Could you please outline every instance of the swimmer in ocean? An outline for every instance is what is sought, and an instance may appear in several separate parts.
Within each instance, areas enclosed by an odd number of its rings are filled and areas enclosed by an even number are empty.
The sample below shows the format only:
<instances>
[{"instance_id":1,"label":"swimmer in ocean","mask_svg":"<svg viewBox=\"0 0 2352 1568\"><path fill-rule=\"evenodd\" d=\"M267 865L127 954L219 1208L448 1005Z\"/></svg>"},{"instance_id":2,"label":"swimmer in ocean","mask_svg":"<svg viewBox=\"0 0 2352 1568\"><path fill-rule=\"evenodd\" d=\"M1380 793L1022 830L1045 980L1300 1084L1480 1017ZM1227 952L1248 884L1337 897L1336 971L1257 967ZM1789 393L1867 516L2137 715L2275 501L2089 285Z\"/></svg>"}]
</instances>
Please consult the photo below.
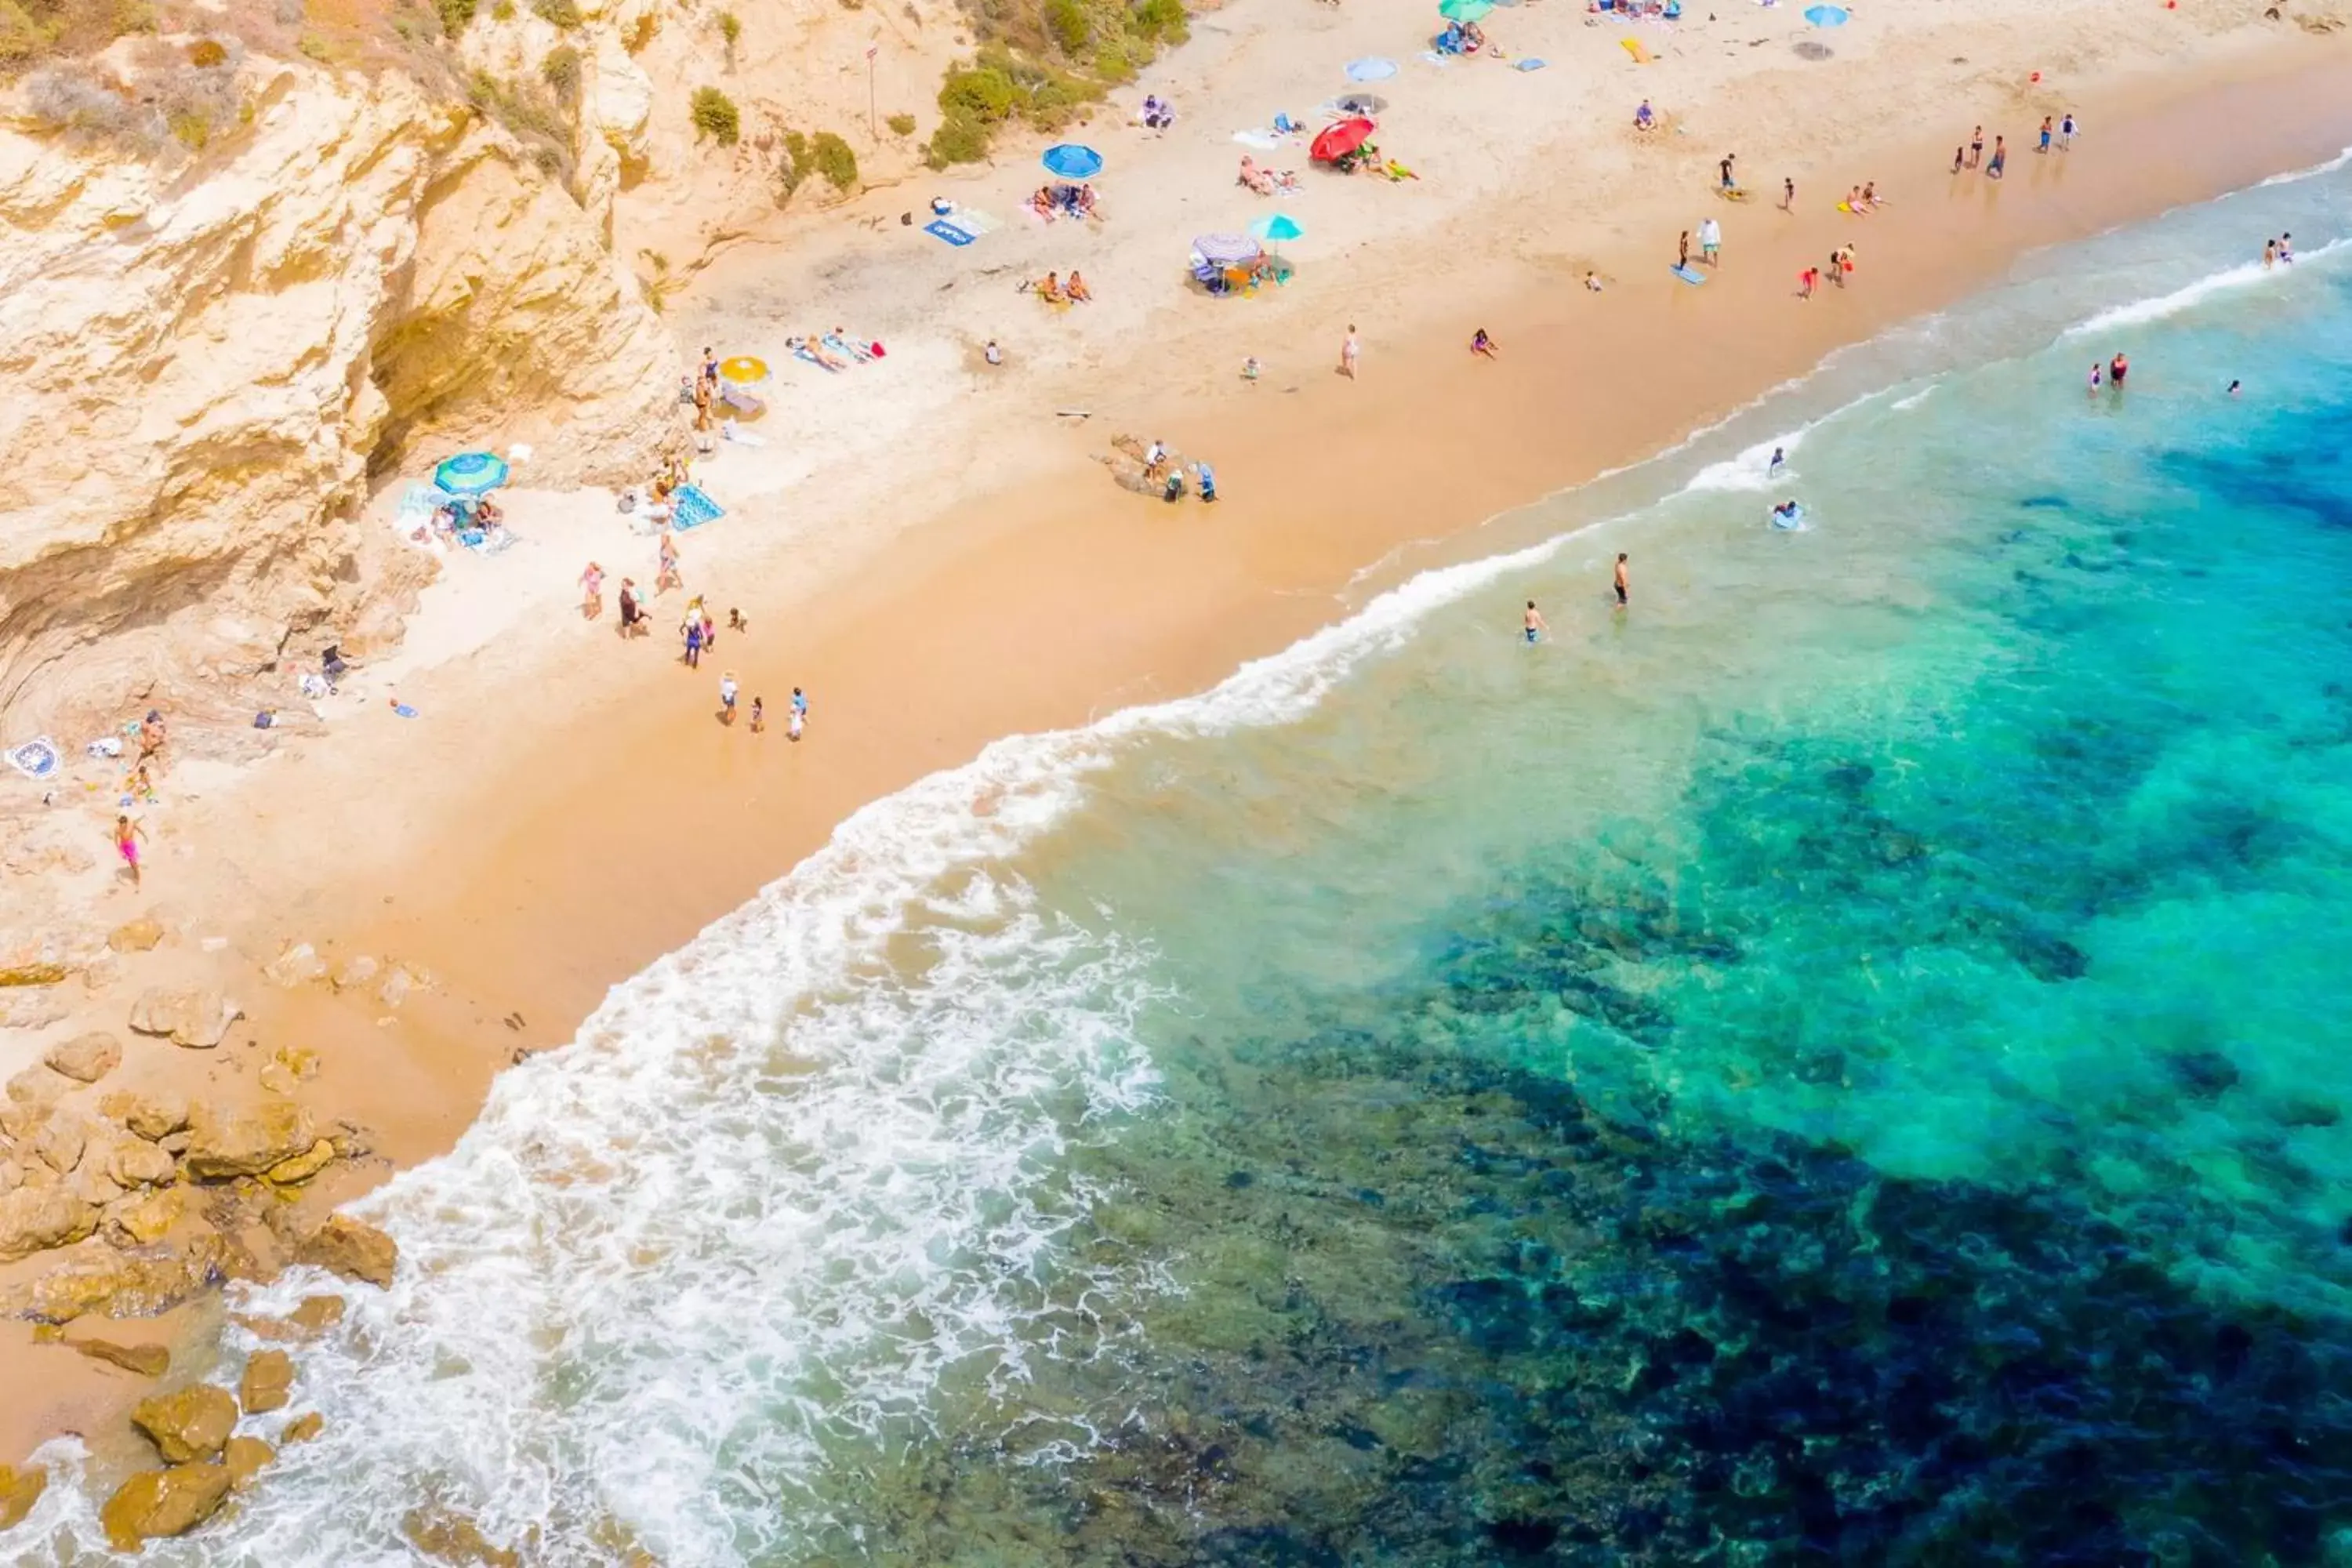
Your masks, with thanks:
<instances>
[{"instance_id":1,"label":"swimmer in ocean","mask_svg":"<svg viewBox=\"0 0 2352 1568\"><path fill-rule=\"evenodd\" d=\"M1768 467L1768 479L1777 478L1785 467L1786 463L1784 449L1776 446Z\"/></svg>"},{"instance_id":2,"label":"swimmer in ocean","mask_svg":"<svg viewBox=\"0 0 2352 1568\"><path fill-rule=\"evenodd\" d=\"M2104 377L2104 368L2095 361L2090 371L2088 385L2091 392L2095 394L2102 387Z\"/></svg>"},{"instance_id":3,"label":"swimmer in ocean","mask_svg":"<svg viewBox=\"0 0 2352 1568\"><path fill-rule=\"evenodd\" d=\"M1548 631L1548 626L1534 600L1528 600L1526 605L1523 619L1524 638L1527 643L1532 645L1539 641Z\"/></svg>"},{"instance_id":4,"label":"swimmer in ocean","mask_svg":"<svg viewBox=\"0 0 2352 1568\"><path fill-rule=\"evenodd\" d=\"M2240 395L2242 388L2242 381L2233 378L2227 388L2227 395L2233 397Z\"/></svg>"},{"instance_id":5,"label":"swimmer in ocean","mask_svg":"<svg viewBox=\"0 0 2352 1568\"><path fill-rule=\"evenodd\" d=\"M1613 587L1618 605L1622 607L1628 604L1630 588L1629 556L1626 552L1619 552L1616 558L1613 577Z\"/></svg>"},{"instance_id":6,"label":"swimmer in ocean","mask_svg":"<svg viewBox=\"0 0 2352 1568\"><path fill-rule=\"evenodd\" d=\"M1773 507L1773 514L1776 523L1784 526L1793 523L1799 516L1799 504L1791 498Z\"/></svg>"}]
</instances>

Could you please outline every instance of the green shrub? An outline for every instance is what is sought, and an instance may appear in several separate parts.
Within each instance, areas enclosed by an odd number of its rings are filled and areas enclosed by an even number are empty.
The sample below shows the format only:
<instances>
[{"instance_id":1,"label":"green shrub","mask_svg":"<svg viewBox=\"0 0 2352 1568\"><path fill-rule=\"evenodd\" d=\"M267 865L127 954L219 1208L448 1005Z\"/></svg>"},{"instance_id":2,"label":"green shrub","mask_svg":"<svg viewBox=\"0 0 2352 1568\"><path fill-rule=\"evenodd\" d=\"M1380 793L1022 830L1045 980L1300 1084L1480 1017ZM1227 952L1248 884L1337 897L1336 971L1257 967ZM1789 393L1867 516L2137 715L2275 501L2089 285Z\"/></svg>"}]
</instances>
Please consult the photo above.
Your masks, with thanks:
<instances>
[{"instance_id":1,"label":"green shrub","mask_svg":"<svg viewBox=\"0 0 2352 1568\"><path fill-rule=\"evenodd\" d=\"M989 151L990 134L987 126L965 115L951 111L935 130L926 147L926 163L933 169L942 169L954 164L977 163L985 159Z\"/></svg>"},{"instance_id":2,"label":"green shrub","mask_svg":"<svg viewBox=\"0 0 2352 1568\"><path fill-rule=\"evenodd\" d=\"M814 137L811 145L812 162L815 169L837 191L848 191L857 184L858 171L856 154L845 139L831 132L819 132Z\"/></svg>"},{"instance_id":3,"label":"green shrub","mask_svg":"<svg viewBox=\"0 0 2352 1568\"><path fill-rule=\"evenodd\" d=\"M1096 51L1092 69L1099 79L1107 83L1122 84L1134 80L1138 74L1138 67L1122 43L1114 40L1106 42Z\"/></svg>"},{"instance_id":4,"label":"green shrub","mask_svg":"<svg viewBox=\"0 0 2352 1568\"><path fill-rule=\"evenodd\" d=\"M491 9L491 16L494 21L503 23L512 21L516 13L512 0L494 0Z\"/></svg>"},{"instance_id":5,"label":"green shrub","mask_svg":"<svg viewBox=\"0 0 2352 1568\"><path fill-rule=\"evenodd\" d=\"M560 102L569 105L577 102L582 82L582 57L578 49L567 44L551 50L541 62L541 78L553 92Z\"/></svg>"},{"instance_id":6,"label":"green shrub","mask_svg":"<svg viewBox=\"0 0 2352 1568\"><path fill-rule=\"evenodd\" d=\"M575 30L582 25L583 18L574 0L530 0L530 8L534 14L562 30Z\"/></svg>"},{"instance_id":7,"label":"green shrub","mask_svg":"<svg viewBox=\"0 0 2352 1568\"><path fill-rule=\"evenodd\" d=\"M445 35L453 38L460 36L476 14L477 0L433 0Z\"/></svg>"},{"instance_id":8,"label":"green shrub","mask_svg":"<svg viewBox=\"0 0 2352 1568\"><path fill-rule=\"evenodd\" d=\"M658 30L659 19L657 12L648 11L639 15L623 39L625 49L633 56L639 53L647 47Z\"/></svg>"},{"instance_id":9,"label":"green shrub","mask_svg":"<svg viewBox=\"0 0 2352 1568\"><path fill-rule=\"evenodd\" d=\"M992 66L951 68L945 76L938 96L939 107L950 120L960 118L982 126L1005 120L1014 113L1022 99L1021 90L1005 72ZM964 163L974 159L957 159Z\"/></svg>"},{"instance_id":10,"label":"green shrub","mask_svg":"<svg viewBox=\"0 0 2352 1568\"><path fill-rule=\"evenodd\" d=\"M888 116L885 122L893 134L903 137L911 135L917 128L917 120L912 114L901 112Z\"/></svg>"},{"instance_id":11,"label":"green shrub","mask_svg":"<svg viewBox=\"0 0 2352 1568\"><path fill-rule=\"evenodd\" d=\"M731 11L723 11L719 14L717 24L723 40L730 49L739 41L741 30L741 24L738 16Z\"/></svg>"},{"instance_id":12,"label":"green shrub","mask_svg":"<svg viewBox=\"0 0 2352 1568\"><path fill-rule=\"evenodd\" d=\"M306 31L298 38L297 48L304 57L319 63L329 63L333 57L330 44L320 36L312 32ZM396 23L405 18L396 18Z\"/></svg>"},{"instance_id":13,"label":"green shrub","mask_svg":"<svg viewBox=\"0 0 2352 1568\"><path fill-rule=\"evenodd\" d=\"M1139 36L1156 43L1181 44L1189 37L1189 22L1181 0L1141 0L1131 15L1130 28Z\"/></svg>"},{"instance_id":14,"label":"green shrub","mask_svg":"<svg viewBox=\"0 0 2352 1568\"><path fill-rule=\"evenodd\" d=\"M734 146L740 139L740 121L738 108L723 92L712 86L696 89L691 100L690 113L698 139L708 135L722 146Z\"/></svg>"},{"instance_id":15,"label":"green shrub","mask_svg":"<svg viewBox=\"0 0 2352 1568\"><path fill-rule=\"evenodd\" d=\"M1090 40L1092 32L1091 25L1080 0L1045 0L1043 16L1046 29L1065 54L1075 57L1082 53Z\"/></svg>"},{"instance_id":16,"label":"green shrub","mask_svg":"<svg viewBox=\"0 0 2352 1568\"><path fill-rule=\"evenodd\" d=\"M0 68L13 68L35 58L47 48L54 36L50 28L37 19L14 0L0 0Z\"/></svg>"}]
</instances>

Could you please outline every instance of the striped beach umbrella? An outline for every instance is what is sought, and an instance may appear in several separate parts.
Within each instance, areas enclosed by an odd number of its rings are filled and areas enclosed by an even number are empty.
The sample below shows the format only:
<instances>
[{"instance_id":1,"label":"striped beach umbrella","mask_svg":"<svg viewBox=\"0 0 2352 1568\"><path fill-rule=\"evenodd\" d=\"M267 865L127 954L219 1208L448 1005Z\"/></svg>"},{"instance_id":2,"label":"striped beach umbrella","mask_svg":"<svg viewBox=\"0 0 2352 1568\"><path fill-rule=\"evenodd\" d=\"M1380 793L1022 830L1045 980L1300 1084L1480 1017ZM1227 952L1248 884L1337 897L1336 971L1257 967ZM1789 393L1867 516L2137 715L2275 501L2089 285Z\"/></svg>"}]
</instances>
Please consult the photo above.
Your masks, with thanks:
<instances>
[{"instance_id":1,"label":"striped beach umbrella","mask_svg":"<svg viewBox=\"0 0 2352 1568\"><path fill-rule=\"evenodd\" d=\"M491 453L477 451L460 454L445 460L435 469L434 483L444 492L455 498L482 495L508 482L509 472L508 462Z\"/></svg>"}]
</instances>

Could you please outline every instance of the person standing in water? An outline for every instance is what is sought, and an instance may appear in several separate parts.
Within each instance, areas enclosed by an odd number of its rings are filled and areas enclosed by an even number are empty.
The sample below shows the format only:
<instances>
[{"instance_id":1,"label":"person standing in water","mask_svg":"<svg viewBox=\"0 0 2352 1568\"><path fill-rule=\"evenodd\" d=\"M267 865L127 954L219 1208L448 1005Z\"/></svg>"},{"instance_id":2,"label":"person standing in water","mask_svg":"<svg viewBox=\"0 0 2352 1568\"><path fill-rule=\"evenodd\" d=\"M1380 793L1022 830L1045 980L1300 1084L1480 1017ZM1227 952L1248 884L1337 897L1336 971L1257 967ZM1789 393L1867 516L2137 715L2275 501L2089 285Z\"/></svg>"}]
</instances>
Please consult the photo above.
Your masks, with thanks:
<instances>
[{"instance_id":1,"label":"person standing in water","mask_svg":"<svg viewBox=\"0 0 2352 1568\"><path fill-rule=\"evenodd\" d=\"M2111 360L2108 366L2108 379L2110 386L2116 391L2122 391L2128 370L2127 356L2119 351Z\"/></svg>"},{"instance_id":2,"label":"person standing in water","mask_svg":"<svg viewBox=\"0 0 2352 1568\"><path fill-rule=\"evenodd\" d=\"M2104 374L2103 367L2095 361L2089 374L2088 388L2091 394L2095 395L2103 386Z\"/></svg>"},{"instance_id":3,"label":"person standing in water","mask_svg":"<svg viewBox=\"0 0 2352 1568\"><path fill-rule=\"evenodd\" d=\"M1616 557L1613 574L1613 587L1618 605L1622 607L1629 604L1630 579L1628 553L1621 552Z\"/></svg>"},{"instance_id":4,"label":"person standing in water","mask_svg":"<svg viewBox=\"0 0 2352 1568\"><path fill-rule=\"evenodd\" d=\"M1768 468L1768 480L1779 478L1786 465L1785 452L1783 447L1776 446L1771 456Z\"/></svg>"},{"instance_id":5,"label":"person standing in water","mask_svg":"<svg viewBox=\"0 0 2352 1568\"><path fill-rule=\"evenodd\" d=\"M1523 629L1525 641L1531 645L1539 641L1548 632L1548 626L1534 600L1527 601L1523 617Z\"/></svg>"}]
</instances>

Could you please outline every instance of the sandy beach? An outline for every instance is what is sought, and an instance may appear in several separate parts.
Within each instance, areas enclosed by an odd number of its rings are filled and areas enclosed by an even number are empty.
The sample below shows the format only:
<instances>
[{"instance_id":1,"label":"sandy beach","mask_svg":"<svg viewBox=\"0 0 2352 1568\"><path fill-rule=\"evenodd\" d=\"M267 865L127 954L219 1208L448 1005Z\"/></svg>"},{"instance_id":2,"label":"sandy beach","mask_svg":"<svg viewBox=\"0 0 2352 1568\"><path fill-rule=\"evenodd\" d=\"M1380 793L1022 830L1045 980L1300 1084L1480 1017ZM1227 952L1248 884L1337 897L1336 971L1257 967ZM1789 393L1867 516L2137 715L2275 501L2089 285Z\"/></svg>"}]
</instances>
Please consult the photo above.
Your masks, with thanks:
<instances>
[{"instance_id":1,"label":"sandy beach","mask_svg":"<svg viewBox=\"0 0 2352 1568\"><path fill-rule=\"evenodd\" d=\"M2352 142L2352 58L2341 40L2204 5L1983 6L1957 22L1928 4L1887 3L1831 35L1832 58L1793 54L1811 36L1792 9L1746 7L1633 32L1659 58L1634 66L1611 26L1556 4L1497 11L1486 30L1538 72L1487 59L1424 65L1419 6L1296 10L1295 0L1246 0L1195 19L1195 37L1120 99L1172 94L1184 118L1165 136L1098 121L1107 223L1032 225L1017 207L1038 176L1025 153L750 237L670 305L682 372L705 342L782 366L756 447L725 443L695 473L730 515L682 542L687 589L749 621L687 671L670 633L684 595L663 596L649 639L620 641L611 589L654 577L654 547L601 494L532 491L525 462L510 511L523 543L498 559L450 562L394 656L363 668L305 729L258 762L212 762L198 733L163 781L144 891L114 885L109 865L45 875L63 916L106 926L152 910L173 935L50 1025L0 1035L0 1074L85 1027L120 1028L128 996L152 984L223 984L247 1015L215 1053L131 1038L119 1081L252 1096L272 1050L299 1044L319 1061L305 1101L369 1129L374 1149L302 1200L321 1209L456 1141L501 1066L567 1042L606 989L751 896L858 808L1002 737L1197 689L1428 566L1476 551L1478 525L1506 510L1654 453L1859 340L1967 296L2025 254L2327 158ZM1380 141L1419 181L1347 180L1308 168L1303 144L1252 154L1301 175L1296 202L1265 202L1233 184L1240 131L1343 91L1342 62L1372 52L1398 59ZM64 1430L100 1435L144 1384L7 1324L0 1461ZM1292 283L1251 300L1211 300L1183 287L1186 240L1282 209L1305 226ZM1099 461L1115 432L1158 438L1215 463L1222 500L1168 507L1118 489ZM268 984L259 970L297 942L334 965L360 953L404 962L428 982L395 1012L365 994ZM782 341L839 321L889 345L885 360L831 376L790 360ZM935 192L1002 221L969 249L950 249L898 221ZM1724 264L1698 289L1668 275L1678 231L1722 220ZM1954 145L1978 121L2009 140L2007 178L1947 174ZM1083 266L1099 302L1058 314L1014 289L1019 279ZM1850 240L1861 258L1851 285L1801 302L1797 275ZM717 720L723 670L767 704L767 733ZM53 810L100 851L109 812L74 790ZM2085 130L2071 152L2036 154L2033 127L2071 110ZM582 616L574 581L593 557L608 574L604 618ZM1645 594L1672 594L1675 570L1626 534ZM1749 198L1735 205L1712 194L1717 159L1735 152ZM1607 585L1597 544L1591 603L1546 607L1555 620L1598 612ZM807 736L788 741L782 718L794 686L809 694ZM1351 321L1366 345L1358 378L1335 374ZM1865 180L1886 203L1864 217L1835 210ZM145 1330L204 1334L202 1310ZM1644 136L1632 123L1645 95L1666 122ZM1479 327L1502 345L1492 363L1465 352Z\"/></svg>"}]
</instances>

